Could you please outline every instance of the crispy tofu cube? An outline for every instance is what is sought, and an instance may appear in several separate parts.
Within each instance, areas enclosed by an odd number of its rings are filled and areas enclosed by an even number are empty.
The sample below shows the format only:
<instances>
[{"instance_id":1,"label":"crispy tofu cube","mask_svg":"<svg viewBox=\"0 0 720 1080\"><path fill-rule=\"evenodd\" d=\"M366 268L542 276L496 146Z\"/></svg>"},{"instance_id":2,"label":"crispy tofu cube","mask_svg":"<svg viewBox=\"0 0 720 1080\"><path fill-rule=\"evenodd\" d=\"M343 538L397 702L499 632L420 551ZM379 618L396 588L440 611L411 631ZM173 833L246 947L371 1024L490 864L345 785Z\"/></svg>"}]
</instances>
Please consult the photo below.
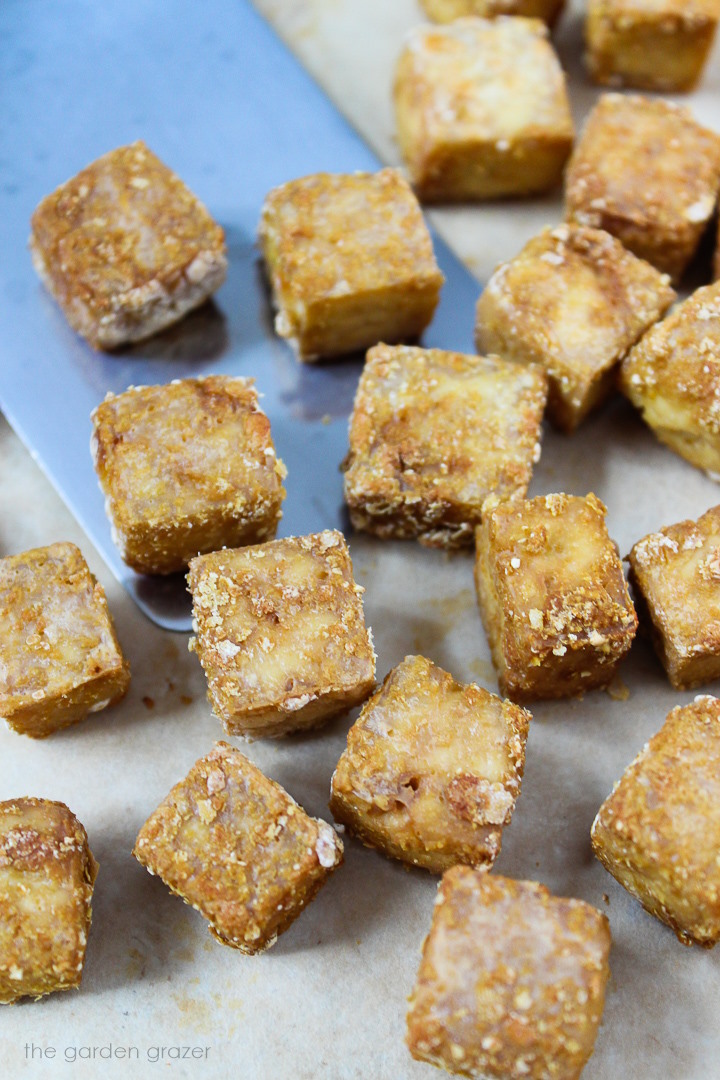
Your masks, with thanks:
<instances>
[{"instance_id":1,"label":"crispy tofu cube","mask_svg":"<svg viewBox=\"0 0 720 1080\"><path fill-rule=\"evenodd\" d=\"M328 530L313 535L290 538L239 550L218 551L192 560L188 580L192 596L196 636L190 646L198 655L208 681L208 698L228 734L274 737L320 725L332 717L364 701L375 687L375 658L371 633L365 626L360 586L355 585L349 551L341 532Z\"/></svg>"},{"instance_id":2,"label":"crispy tofu cube","mask_svg":"<svg viewBox=\"0 0 720 1080\"><path fill-rule=\"evenodd\" d=\"M209 930L218 941L250 955L271 947L308 904L343 857L343 844L327 822L310 817L280 785L269 779L237 749L221 741L206 755L197 761L183 780L177 783L139 831L133 853L137 860L209 921Z\"/></svg>"},{"instance_id":3,"label":"crispy tofu cube","mask_svg":"<svg viewBox=\"0 0 720 1080\"><path fill-rule=\"evenodd\" d=\"M589 117L566 171L567 220L613 233L631 251L677 280L689 263L712 216L720 184L720 136L696 123L689 110L670 102L641 96L610 93L602 95Z\"/></svg>"},{"instance_id":4,"label":"crispy tofu cube","mask_svg":"<svg viewBox=\"0 0 720 1080\"><path fill-rule=\"evenodd\" d=\"M366 843L391 856L439 873L458 862L490 869L500 850L503 825L509 824L520 788L530 713L474 685L464 685L422 656L409 656L390 673L377 693L367 702L348 735L348 744L333 775L330 806L333 816Z\"/></svg>"},{"instance_id":5,"label":"crispy tofu cube","mask_svg":"<svg viewBox=\"0 0 720 1080\"><path fill-rule=\"evenodd\" d=\"M138 141L105 154L42 200L32 216L30 246L35 270L61 308L71 327L98 349L109 349L148 337L181 319L186 313L202 304L225 280L227 265L224 233L181 179L157 158L142 141Z\"/></svg>"},{"instance_id":6,"label":"crispy tofu cube","mask_svg":"<svg viewBox=\"0 0 720 1080\"><path fill-rule=\"evenodd\" d=\"M587 47L586 62L591 76L601 84L632 87L656 91L684 91L692 89L700 78L713 41L720 12L719 0L588 0L585 33Z\"/></svg>"},{"instance_id":7,"label":"crispy tofu cube","mask_svg":"<svg viewBox=\"0 0 720 1080\"><path fill-rule=\"evenodd\" d=\"M369 351L356 395L350 425L350 449L345 464L345 494L353 526L385 538L416 538L426 546L453 547L472 543L474 526L480 521L482 504L490 494L507 499L524 495L530 481L533 463L539 460L542 417L547 394L547 379L540 366L521 366L493 357L477 357L439 350L380 345Z\"/></svg>"},{"instance_id":8,"label":"crispy tofu cube","mask_svg":"<svg viewBox=\"0 0 720 1080\"><path fill-rule=\"evenodd\" d=\"M129 688L130 671L117 639L102 586L93 577L82 554L74 544L58 543L0 559L0 638L3 643L0 670L0 714L16 732L40 739L120 700Z\"/></svg>"},{"instance_id":9,"label":"crispy tofu cube","mask_svg":"<svg viewBox=\"0 0 720 1080\"><path fill-rule=\"evenodd\" d=\"M431 239L416 198L405 178L396 170L387 168L375 173L333 174L321 173L294 180L273 189L265 200L260 221L259 240L278 314L274 325L278 334L288 339L300 360L309 361L364 349L381 340L396 342L417 339L432 319L444 279L436 263Z\"/></svg>"},{"instance_id":10,"label":"crispy tofu cube","mask_svg":"<svg viewBox=\"0 0 720 1080\"><path fill-rule=\"evenodd\" d=\"M429 18L438 23L448 23L462 17L473 16L490 18L500 15L510 15L541 19L552 26L558 17L564 6L564 0L420 0L421 6Z\"/></svg>"},{"instance_id":11,"label":"crispy tofu cube","mask_svg":"<svg viewBox=\"0 0 720 1080\"><path fill-rule=\"evenodd\" d=\"M637 618L627 588L617 550L607 532L604 504L592 494L584 498L554 494L488 509L476 535L477 551L475 575L479 605L502 692L514 700L567 697L610 683L621 658L629 650L637 627Z\"/></svg>"},{"instance_id":12,"label":"crispy tofu cube","mask_svg":"<svg viewBox=\"0 0 720 1080\"><path fill-rule=\"evenodd\" d=\"M36 798L21 798L0 803L0 1004L13 1003L25 997L39 998L53 992L78 987L81 981L91 917L91 902L97 866L89 847L85 829L64 803Z\"/></svg>"},{"instance_id":13,"label":"crispy tofu cube","mask_svg":"<svg viewBox=\"0 0 720 1080\"><path fill-rule=\"evenodd\" d=\"M269 420L259 406L253 379L210 375L204 378L177 380L161 386L131 387L120 395L109 394L93 413L92 455L113 528L113 537L125 562L136 571L149 574L167 574L186 569L193 556L222 547L256 543L274 537L282 512L284 465L275 455Z\"/></svg>"},{"instance_id":14,"label":"crispy tofu cube","mask_svg":"<svg viewBox=\"0 0 720 1080\"><path fill-rule=\"evenodd\" d=\"M593 1051L603 1011L611 940L607 917L582 900L553 897L543 885L529 881L517 881L459 865L447 871L442 879L407 1018L407 1041L412 1057L479 1080L516 1077L531 1080L576 1080Z\"/></svg>"},{"instance_id":15,"label":"crispy tofu cube","mask_svg":"<svg viewBox=\"0 0 720 1080\"><path fill-rule=\"evenodd\" d=\"M671 927L683 944L713 947L720 938L720 866L718 860L720 838L720 700L711 696L699 696L690 704L672 709L663 726L624 773L601 807L592 827L592 844L596 856L625 889L638 899L646 910Z\"/></svg>"},{"instance_id":16,"label":"crispy tofu cube","mask_svg":"<svg viewBox=\"0 0 720 1080\"><path fill-rule=\"evenodd\" d=\"M511 361L542 364L549 376L548 415L556 426L571 433L595 406L601 403L614 387L617 365L642 334L663 315L676 296L667 277L623 248L620 242L605 232L574 225L563 225L534 237L514 260L500 265L486 286L477 305L476 345L480 353L495 353Z\"/></svg>"},{"instance_id":17,"label":"crispy tofu cube","mask_svg":"<svg viewBox=\"0 0 720 1080\"><path fill-rule=\"evenodd\" d=\"M715 475L720 473L720 411L718 404L720 393L720 282L697 290L665 319L650 330L630 352L621 366L619 385L660 441L694 465Z\"/></svg>"},{"instance_id":18,"label":"crispy tofu cube","mask_svg":"<svg viewBox=\"0 0 720 1080\"><path fill-rule=\"evenodd\" d=\"M422 201L454 201L525 195L544 191L559 184L574 134L563 71L548 38L548 27L540 20L501 16L495 19L466 18L441 27L419 26L412 31L396 68L394 94L398 139L414 187Z\"/></svg>"}]
</instances>

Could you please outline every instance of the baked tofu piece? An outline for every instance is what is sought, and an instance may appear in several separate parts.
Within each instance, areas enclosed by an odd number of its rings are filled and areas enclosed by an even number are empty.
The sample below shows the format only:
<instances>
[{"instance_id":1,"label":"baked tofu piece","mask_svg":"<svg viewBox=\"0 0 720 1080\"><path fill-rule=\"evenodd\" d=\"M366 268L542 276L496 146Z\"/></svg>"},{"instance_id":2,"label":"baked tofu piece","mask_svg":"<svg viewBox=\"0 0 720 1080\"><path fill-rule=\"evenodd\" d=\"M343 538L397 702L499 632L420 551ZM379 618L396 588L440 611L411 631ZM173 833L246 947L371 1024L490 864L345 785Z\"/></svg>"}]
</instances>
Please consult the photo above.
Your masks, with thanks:
<instances>
[{"instance_id":1,"label":"baked tofu piece","mask_svg":"<svg viewBox=\"0 0 720 1080\"><path fill-rule=\"evenodd\" d=\"M720 185L720 136L696 123L689 110L671 102L635 95L603 94L589 116L566 172L567 219L578 224L603 229L618 237L627 248L677 281L690 261L713 214Z\"/></svg>"},{"instance_id":2,"label":"baked tofu piece","mask_svg":"<svg viewBox=\"0 0 720 1080\"><path fill-rule=\"evenodd\" d=\"M720 864L717 857L720 844L720 701L712 696L699 696L690 704L672 709L663 726L624 773L601 807L591 829L594 852L608 871L652 914L672 928L682 943L713 947L720 938Z\"/></svg>"},{"instance_id":3,"label":"baked tofu piece","mask_svg":"<svg viewBox=\"0 0 720 1080\"><path fill-rule=\"evenodd\" d=\"M80 550L72 543L58 543L0 559L0 639L2 643L2 662L0 666L0 714L15 731L36 738L45 737L119 701L126 694L130 679L129 667L118 642L102 586L94 579Z\"/></svg>"},{"instance_id":4,"label":"baked tofu piece","mask_svg":"<svg viewBox=\"0 0 720 1080\"><path fill-rule=\"evenodd\" d=\"M222 943L249 954L261 952L273 945L313 898L334 868L343 861L343 844L335 832L326 822L310 817L280 785L269 779L233 746L219 741L172 790L141 828L132 853L138 861L208 920L210 932Z\"/></svg>"},{"instance_id":5,"label":"baked tofu piece","mask_svg":"<svg viewBox=\"0 0 720 1080\"><path fill-rule=\"evenodd\" d=\"M355 584L349 550L341 532L327 530L313 535L283 539L246 549L218 551L192 560L188 579L192 596L195 634L189 646L196 652L207 676L209 701L228 734L274 737L316 726L365 700L375 687L375 657L370 630L366 629L361 597L364 590Z\"/></svg>"},{"instance_id":6,"label":"baked tofu piece","mask_svg":"<svg viewBox=\"0 0 720 1080\"><path fill-rule=\"evenodd\" d=\"M120 395L109 394L93 413L92 455L113 529L113 537L126 564L142 574L167 574L186 569L194 555L223 547L256 543L274 537L280 519L286 469L275 453L269 421L259 405L253 379L223 376L175 380L167 385L132 387Z\"/></svg>"},{"instance_id":7,"label":"baked tofu piece","mask_svg":"<svg viewBox=\"0 0 720 1080\"><path fill-rule=\"evenodd\" d=\"M80 986L91 919L91 902L97 866L89 847L85 829L65 804L37 798L20 798L0 803L0 1004L13 1003L25 997L39 998L53 992Z\"/></svg>"},{"instance_id":8,"label":"baked tofu piece","mask_svg":"<svg viewBox=\"0 0 720 1080\"><path fill-rule=\"evenodd\" d=\"M407 1018L407 1042L412 1056L466 1077L541 1080L576 1080L591 1055L603 1012L611 940L607 917L582 900L553 897L541 883L517 881L458 865L447 871L442 879Z\"/></svg>"},{"instance_id":9,"label":"baked tofu piece","mask_svg":"<svg viewBox=\"0 0 720 1080\"><path fill-rule=\"evenodd\" d=\"M458 862L490 869L500 850L502 829L510 820L520 790L530 713L474 685L464 685L422 656L408 656L388 675L348 733L348 744L333 775L330 806L333 816L366 843L393 857L439 872Z\"/></svg>"},{"instance_id":10,"label":"baked tofu piece","mask_svg":"<svg viewBox=\"0 0 720 1080\"><path fill-rule=\"evenodd\" d=\"M587 48L586 61L592 78L601 84L632 87L656 91L684 91L692 89L700 78L713 41L720 12L719 0L589 0L586 15L585 35Z\"/></svg>"},{"instance_id":11,"label":"baked tofu piece","mask_svg":"<svg viewBox=\"0 0 720 1080\"><path fill-rule=\"evenodd\" d=\"M273 189L265 200L260 221L259 240L277 311L275 329L280 336L287 338L301 361L310 361L364 349L381 340L396 342L417 339L432 319L444 279L436 263L431 239L418 203L406 179L396 170L387 168L375 173L333 174L321 173L294 180Z\"/></svg>"},{"instance_id":12,"label":"baked tofu piece","mask_svg":"<svg viewBox=\"0 0 720 1080\"><path fill-rule=\"evenodd\" d=\"M72 327L98 349L109 349L146 338L181 319L186 313L202 304L225 280L227 265L224 233L185 184L141 140L105 154L42 200L32 216L30 246L34 267Z\"/></svg>"},{"instance_id":13,"label":"baked tofu piece","mask_svg":"<svg viewBox=\"0 0 720 1080\"><path fill-rule=\"evenodd\" d=\"M541 20L501 16L495 19L466 18L441 26L418 25L410 34L395 71L394 96L398 141L414 187L423 202L475 200L533 194L558 185L574 136L563 71L549 40L547 27Z\"/></svg>"},{"instance_id":14,"label":"baked tofu piece","mask_svg":"<svg viewBox=\"0 0 720 1080\"><path fill-rule=\"evenodd\" d=\"M421 6L428 17L438 23L448 23L462 17L475 16L490 18L500 15L513 15L541 19L552 26L558 17L564 5L564 0L420 0Z\"/></svg>"},{"instance_id":15,"label":"baked tofu piece","mask_svg":"<svg viewBox=\"0 0 720 1080\"><path fill-rule=\"evenodd\" d=\"M601 403L614 387L617 364L644 332L662 316L676 297L667 277L623 248L619 241L606 232L573 225L562 225L532 238L516 258L498 267L482 294L477 304L476 345L480 353L494 353L514 362L542 364L549 376L548 416L564 432L572 432L595 406Z\"/></svg>"},{"instance_id":16,"label":"baked tofu piece","mask_svg":"<svg viewBox=\"0 0 720 1080\"><path fill-rule=\"evenodd\" d=\"M573 696L609 684L623 655L629 650L637 628L637 617L627 589L617 549L608 534L605 520L606 508L593 493L583 498L562 494L554 494L488 509L476 535L477 549L475 575L479 605L502 692L515 701Z\"/></svg>"},{"instance_id":17,"label":"baked tofu piece","mask_svg":"<svg viewBox=\"0 0 720 1080\"><path fill-rule=\"evenodd\" d=\"M359 382L350 423L350 450L345 462L345 494L353 526L385 538L415 538L429 547L454 547L472 543L474 526L480 521L482 504L491 493L504 500L524 495L530 481L533 463L539 460L542 417L547 395L547 378L540 366L520 366L496 357L479 357L433 349L380 345L370 350Z\"/></svg>"}]
</instances>

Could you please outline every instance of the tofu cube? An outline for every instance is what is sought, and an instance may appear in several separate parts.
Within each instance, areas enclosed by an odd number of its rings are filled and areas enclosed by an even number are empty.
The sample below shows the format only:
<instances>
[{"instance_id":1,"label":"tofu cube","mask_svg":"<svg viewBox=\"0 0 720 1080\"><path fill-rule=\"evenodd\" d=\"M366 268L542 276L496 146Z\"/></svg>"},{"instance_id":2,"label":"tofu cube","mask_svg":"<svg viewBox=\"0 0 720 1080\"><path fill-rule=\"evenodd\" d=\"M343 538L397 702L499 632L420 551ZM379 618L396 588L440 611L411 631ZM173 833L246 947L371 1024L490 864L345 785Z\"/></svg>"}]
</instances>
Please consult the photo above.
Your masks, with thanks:
<instances>
[{"instance_id":1,"label":"tofu cube","mask_svg":"<svg viewBox=\"0 0 720 1080\"><path fill-rule=\"evenodd\" d=\"M586 15L585 35L587 47L586 60L589 72L596 82L608 85L633 87L655 91L686 91L692 89L700 78L713 41L720 12L719 0L589 0Z\"/></svg>"},{"instance_id":2,"label":"tofu cube","mask_svg":"<svg viewBox=\"0 0 720 1080\"><path fill-rule=\"evenodd\" d=\"M622 886L637 898L646 910L672 928L682 944L713 947L720 938L720 866L718 860L720 840L720 703L715 697L699 696L690 704L672 709L663 726L624 773L601 807L592 827L592 846L597 857Z\"/></svg>"},{"instance_id":3,"label":"tofu cube","mask_svg":"<svg viewBox=\"0 0 720 1080\"><path fill-rule=\"evenodd\" d=\"M541 364L549 375L548 416L559 429L572 433L592 409L602 402L614 387L618 363L644 332L662 316L676 297L667 277L623 248L619 241L606 232L573 225L562 225L532 238L517 257L497 268L477 304L476 345L480 353L494 353L514 362Z\"/></svg>"},{"instance_id":4,"label":"tofu cube","mask_svg":"<svg viewBox=\"0 0 720 1080\"><path fill-rule=\"evenodd\" d=\"M333 775L330 806L333 816L366 843L393 857L439 873L458 862L490 869L500 850L503 825L509 824L520 788L530 713L474 685L464 685L422 656L408 656L388 675L348 733L348 744Z\"/></svg>"},{"instance_id":5,"label":"tofu cube","mask_svg":"<svg viewBox=\"0 0 720 1080\"><path fill-rule=\"evenodd\" d=\"M442 879L407 1018L407 1041L412 1057L479 1080L516 1077L531 1080L576 1080L593 1051L602 1015L609 970L610 931L607 918L583 900L553 897L543 885L529 881L517 881L458 865L447 871Z\"/></svg>"},{"instance_id":6,"label":"tofu cube","mask_svg":"<svg viewBox=\"0 0 720 1080\"><path fill-rule=\"evenodd\" d=\"M188 577L192 597L196 637L189 644L198 656L207 676L209 701L228 734L274 737L320 725L332 717L364 701L375 687L375 658L371 633L365 626L360 586L355 584L349 550L341 532L328 530L313 535L290 538L244 549L218 551L192 560Z\"/></svg>"},{"instance_id":7,"label":"tofu cube","mask_svg":"<svg viewBox=\"0 0 720 1080\"><path fill-rule=\"evenodd\" d=\"M141 140L105 154L42 200L32 216L30 246L34 267L74 330L99 349L110 349L145 338L174 323L202 303L224 282L227 266L224 233L193 193Z\"/></svg>"},{"instance_id":8,"label":"tofu cube","mask_svg":"<svg viewBox=\"0 0 720 1080\"><path fill-rule=\"evenodd\" d=\"M274 537L280 519L286 469L275 453L269 421L259 405L253 379L223 376L176 380L166 385L133 387L118 395L109 394L93 413L92 455L113 529L113 537L125 562L140 574L167 574L184 570L195 555L223 547L256 543Z\"/></svg>"},{"instance_id":9,"label":"tofu cube","mask_svg":"<svg viewBox=\"0 0 720 1080\"><path fill-rule=\"evenodd\" d=\"M0 803L0 1004L10 1004L27 997L38 998L50 993L78 987L81 981L91 917L91 902L97 866L89 847L85 829L64 803L36 798L20 798Z\"/></svg>"},{"instance_id":10,"label":"tofu cube","mask_svg":"<svg viewBox=\"0 0 720 1080\"><path fill-rule=\"evenodd\" d=\"M429 547L454 547L472 543L474 526L480 521L482 504L491 493L504 500L524 495L530 481L533 464L539 460L542 417L547 395L547 378L540 366L522 366L494 357L478 357L440 350L380 345L370 351L359 383L350 424L350 448L345 464L345 495L353 526L385 538L415 538Z\"/></svg>"},{"instance_id":11,"label":"tofu cube","mask_svg":"<svg viewBox=\"0 0 720 1080\"><path fill-rule=\"evenodd\" d=\"M589 116L566 172L566 204L568 221L605 230L616 236L628 249L677 281L694 255L715 208L720 180L720 136L697 123L688 109L670 102L636 95L603 94Z\"/></svg>"},{"instance_id":12,"label":"tofu cube","mask_svg":"<svg viewBox=\"0 0 720 1080\"><path fill-rule=\"evenodd\" d=\"M475 16L488 18L505 15L521 16L540 19L552 26L564 7L564 0L420 0L421 6L428 17L438 23L448 23L462 17Z\"/></svg>"},{"instance_id":13,"label":"tofu cube","mask_svg":"<svg viewBox=\"0 0 720 1080\"><path fill-rule=\"evenodd\" d=\"M326 822L310 817L280 785L269 779L239 751L225 742L218 742L208 754L196 762L187 775L172 790L141 828L132 853L138 861L208 920L210 933L221 943L251 955L271 947L317 893L333 869L343 861L343 842Z\"/></svg>"},{"instance_id":14,"label":"tofu cube","mask_svg":"<svg viewBox=\"0 0 720 1080\"><path fill-rule=\"evenodd\" d=\"M489 640L501 691L515 701L573 696L610 683L621 658L629 650L637 627L637 618L627 588L617 550L609 536L605 521L606 508L593 493L584 498L559 493L490 508L476 534L477 550L475 574L479 606Z\"/></svg>"},{"instance_id":15,"label":"tofu cube","mask_svg":"<svg viewBox=\"0 0 720 1080\"><path fill-rule=\"evenodd\" d=\"M720 471L720 412L718 408L720 393L720 281L713 285L700 288L681 304L664 320L649 330L623 361L620 373L620 386L659 440L692 464L716 476Z\"/></svg>"},{"instance_id":16,"label":"tofu cube","mask_svg":"<svg viewBox=\"0 0 720 1080\"><path fill-rule=\"evenodd\" d=\"M466 18L438 27L422 25L412 30L395 69L394 97L398 138L414 189L425 202L477 200L545 192L560 182L564 165L572 146L574 132L563 71L549 40L547 27L541 20L501 16L495 19Z\"/></svg>"},{"instance_id":17,"label":"tofu cube","mask_svg":"<svg viewBox=\"0 0 720 1080\"><path fill-rule=\"evenodd\" d=\"M334 174L320 173L291 181L272 190L265 200L260 221L259 240L277 311L275 329L280 336L288 339L300 360L306 361L358 351L382 340L396 342L417 339L432 319L444 279L436 263L432 242L418 202L405 178L396 170L387 168L375 173Z\"/></svg>"},{"instance_id":18,"label":"tofu cube","mask_svg":"<svg viewBox=\"0 0 720 1080\"><path fill-rule=\"evenodd\" d=\"M16 732L40 739L120 700L129 688L130 670L119 645L102 586L93 577L82 554L74 544L58 543L0 559L0 639L3 643L0 670L0 714Z\"/></svg>"}]
</instances>

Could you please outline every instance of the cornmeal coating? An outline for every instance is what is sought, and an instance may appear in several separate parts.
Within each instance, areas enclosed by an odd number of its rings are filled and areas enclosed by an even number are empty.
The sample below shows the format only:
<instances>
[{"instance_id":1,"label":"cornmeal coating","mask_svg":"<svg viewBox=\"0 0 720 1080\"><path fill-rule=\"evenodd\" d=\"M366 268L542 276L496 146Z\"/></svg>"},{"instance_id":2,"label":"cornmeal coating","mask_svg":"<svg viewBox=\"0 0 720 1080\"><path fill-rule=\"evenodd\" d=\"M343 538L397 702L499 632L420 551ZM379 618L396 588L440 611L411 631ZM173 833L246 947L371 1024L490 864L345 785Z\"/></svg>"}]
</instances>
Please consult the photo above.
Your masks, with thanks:
<instances>
[{"instance_id":1,"label":"cornmeal coating","mask_svg":"<svg viewBox=\"0 0 720 1080\"><path fill-rule=\"evenodd\" d=\"M369 351L356 394L349 432L350 449L345 464L345 494L353 526L385 538L415 538L429 547L455 547L472 543L474 526L480 521L483 502L490 494L506 499L524 495L530 482L533 464L539 460L542 417L547 395L547 377L539 365L520 366L496 357L478 357L440 350L380 345Z\"/></svg>"},{"instance_id":2,"label":"cornmeal coating","mask_svg":"<svg viewBox=\"0 0 720 1080\"><path fill-rule=\"evenodd\" d=\"M24 797L0 803L0 1004L13 1003L25 997L39 998L47 994L80 986L91 917L91 900L98 867L89 847L85 829L65 804L44 799Z\"/></svg>"},{"instance_id":3,"label":"cornmeal coating","mask_svg":"<svg viewBox=\"0 0 720 1080\"><path fill-rule=\"evenodd\" d=\"M125 562L139 573L167 574L186 569L193 556L222 547L256 543L274 537L282 514L281 505L286 493L282 485L287 470L275 453L269 420L260 407L253 379L223 375L177 380L165 385L132 387L120 395L109 394L94 411L91 450L113 528L113 537Z\"/></svg>"},{"instance_id":4,"label":"cornmeal coating","mask_svg":"<svg viewBox=\"0 0 720 1080\"><path fill-rule=\"evenodd\" d=\"M568 221L605 230L619 238L624 246L677 281L694 254L715 208L720 180L720 136L697 123L688 109L666 101L637 95L603 94L590 114L566 172L566 201Z\"/></svg>"},{"instance_id":5,"label":"cornmeal coating","mask_svg":"<svg viewBox=\"0 0 720 1080\"><path fill-rule=\"evenodd\" d=\"M321 533L284 539L246 549L218 551L192 560L188 580L193 599L195 637L189 647L196 652L207 676L209 700L228 734L274 737L316 726L365 700L375 687L375 658L371 632L365 625L361 596L364 590L354 582L350 552L340 531L326 530Z\"/></svg>"},{"instance_id":6,"label":"cornmeal coating","mask_svg":"<svg viewBox=\"0 0 720 1080\"><path fill-rule=\"evenodd\" d=\"M63 311L70 325L96 348L109 349L147 337L167 327L204 302L224 282L227 266L224 233L193 193L141 140L105 154L42 200L32 216L30 245L34 268Z\"/></svg>"},{"instance_id":7,"label":"cornmeal coating","mask_svg":"<svg viewBox=\"0 0 720 1080\"><path fill-rule=\"evenodd\" d=\"M585 35L587 47L586 62L591 75L598 83L658 91L687 91L695 86L701 75L714 38L720 12L719 0L589 0L586 15Z\"/></svg>"},{"instance_id":8,"label":"cornmeal coating","mask_svg":"<svg viewBox=\"0 0 720 1080\"><path fill-rule=\"evenodd\" d=\"M592 843L595 854L608 871L652 914L672 928L682 944L712 948L720 938L720 865L717 854L720 847L720 700L711 696L699 696L690 704L672 709L663 726L624 773L601 807L592 826Z\"/></svg>"},{"instance_id":9,"label":"cornmeal coating","mask_svg":"<svg viewBox=\"0 0 720 1080\"><path fill-rule=\"evenodd\" d=\"M490 869L500 850L503 825L509 824L521 784L530 713L474 685L463 685L423 656L408 656L390 673L374 696L368 701L348 734L348 743L332 778L330 808L336 820L346 825L368 845L378 848L385 854L439 873L458 862Z\"/></svg>"},{"instance_id":10,"label":"cornmeal coating","mask_svg":"<svg viewBox=\"0 0 720 1080\"><path fill-rule=\"evenodd\" d=\"M642 334L662 316L676 297L667 277L623 248L619 241L604 231L568 224L544 231L528 243L516 258L497 267L477 304L476 343L479 352L493 353L520 363L540 363L549 374L548 416L558 428L572 432L595 406L601 403L614 388L617 364Z\"/></svg>"},{"instance_id":11,"label":"cornmeal coating","mask_svg":"<svg viewBox=\"0 0 720 1080\"><path fill-rule=\"evenodd\" d=\"M0 666L0 714L15 731L38 739L46 736L122 699L129 686L130 670L119 645L102 586L96 581L79 549L72 543L57 543L0 559L0 639L2 643L2 662Z\"/></svg>"},{"instance_id":12,"label":"cornmeal coating","mask_svg":"<svg viewBox=\"0 0 720 1080\"><path fill-rule=\"evenodd\" d=\"M437 23L448 23L465 16L494 17L500 15L513 15L541 19L551 26L555 23L564 6L564 0L420 0L420 4L427 16Z\"/></svg>"},{"instance_id":13,"label":"cornmeal coating","mask_svg":"<svg viewBox=\"0 0 720 1080\"><path fill-rule=\"evenodd\" d=\"M520 1078L531 1080L576 1080L592 1054L603 1011L611 940L607 917L582 900L553 897L541 883L517 881L458 865L443 875L408 1014L407 1042L412 1056L476 1080Z\"/></svg>"},{"instance_id":14,"label":"cornmeal coating","mask_svg":"<svg viewBox=\"0 0 720 1080\"><path fill-rule=\"evenodd\" d=\"M396 342L417 339L432 319L444 279L436 263L432 241L414 193L399 171L387 168L375 173L333 174L321 173L294 180L273 189L264 201L259 230L259 240L278 313L274 324L278 335L288 339L300 360L309 361L364 349L381 340Z\"/></svg>"},{"instance_id":15,"label":"cornmeal coating","mask_svg":"<svg viewBox=\"0 0 720 1080\"><path fill-rule=\"evenodd\" d=\"M269 779L234 747L219 741L172 790L141 828L132 854L138 861L208 920L210 932L223 944L252 955L271 947L314 897L330 873L343 861L343 844L335 832L325 821L310 817L280 785Z\"/></svg>"},{"instance_id":16,"label":"cornmeal coating","mask_svg":"<svg viewBox=\"0 0 720 1080\"><path fill-rule=\"evenodd\" d=\"M488 509L476 535L477 550L475 576L480 612L488 636L501 691L515 701L572 696L610 683L622 656L629 650L637 628L637 617L627 589L620 560L605 523L606 506L592 493L583 498L562 494L553 494Z\"/></svg>"}]
</instances>

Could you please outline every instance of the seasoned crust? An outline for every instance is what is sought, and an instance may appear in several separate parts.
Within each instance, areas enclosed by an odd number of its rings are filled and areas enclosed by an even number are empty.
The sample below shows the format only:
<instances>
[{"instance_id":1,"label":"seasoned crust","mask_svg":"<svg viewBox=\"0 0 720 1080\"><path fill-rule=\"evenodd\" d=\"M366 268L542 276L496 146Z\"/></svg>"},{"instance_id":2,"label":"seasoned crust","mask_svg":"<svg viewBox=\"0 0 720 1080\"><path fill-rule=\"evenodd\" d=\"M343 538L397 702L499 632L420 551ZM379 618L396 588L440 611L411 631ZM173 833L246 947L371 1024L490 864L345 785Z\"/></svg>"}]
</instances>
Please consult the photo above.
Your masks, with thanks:
<instances>
[{"instance_id":1,"label":"seasoned crust","mask_svg":"<svg viewBox=\"0 0 720 1080\"><path fill-rule=\"evenodd\" d=\"M500 15L510 15L541 19L552 26L559 16L564 6L565 0L420 0L420 5L428 17L437 23L447 23L462 17L473 16L490 18Z\"/></svg>"}]
</instances>

